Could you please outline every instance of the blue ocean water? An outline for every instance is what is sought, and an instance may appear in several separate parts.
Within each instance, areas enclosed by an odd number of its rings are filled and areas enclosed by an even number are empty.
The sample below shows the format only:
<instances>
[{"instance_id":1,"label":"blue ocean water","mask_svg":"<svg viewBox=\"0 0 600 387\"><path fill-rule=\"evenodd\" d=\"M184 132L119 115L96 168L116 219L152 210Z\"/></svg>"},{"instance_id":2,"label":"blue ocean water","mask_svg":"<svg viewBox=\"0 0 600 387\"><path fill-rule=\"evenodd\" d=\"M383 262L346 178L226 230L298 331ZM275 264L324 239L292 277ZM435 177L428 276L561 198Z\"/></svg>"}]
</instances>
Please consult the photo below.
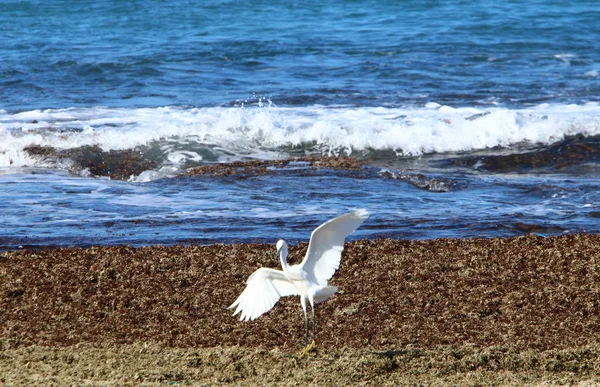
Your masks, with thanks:
<instances>
[{"instance_id":1,"label":"blue ocean water","mask_svg":"<svg viewBox=\"0 0 600 387\"><path fill-rule=\"evenodd\" d=\"M0 6L0 107L9 110L101 106L124 107L180 105L222 106L263 97L282 105L340 104L356 106L386 106L421 105L431 101L454 106L468 106L496 103L512 106L545 103L583 103L598 100L600 61L600 4L594 1L504 1L335 1L331 2L225 1L101 1L90 3L54 0L50 1L1 1Z\"/></svg>"},{"instance_id":2,"label":"blue ocean water","mask_svg":"<svg viewBox=\"0 0 600 387\"><path fill-rule=\"evenodd\" d=\"M600 209L600 3L593 1L554 2L430 1L303 1L101 1L93 2L57 1L0 1L0 249L23 246L274 241L281 235L293 241L304 240L316 224L351 208L367 207L373 215L356 237L428 238L519 235L530 231L544 235L571 232L597 232ZM238 179L181 177L188 168L209 163L262 159L277 159L306 155L350 155L366 161L372 169L363 176L306 168ZM445 191L412 184L416 180L449 182ZM124 160L137 166L131 170L123 167ZM384 178L406 173L409 179Z\"/></svg>"}]
</instances>

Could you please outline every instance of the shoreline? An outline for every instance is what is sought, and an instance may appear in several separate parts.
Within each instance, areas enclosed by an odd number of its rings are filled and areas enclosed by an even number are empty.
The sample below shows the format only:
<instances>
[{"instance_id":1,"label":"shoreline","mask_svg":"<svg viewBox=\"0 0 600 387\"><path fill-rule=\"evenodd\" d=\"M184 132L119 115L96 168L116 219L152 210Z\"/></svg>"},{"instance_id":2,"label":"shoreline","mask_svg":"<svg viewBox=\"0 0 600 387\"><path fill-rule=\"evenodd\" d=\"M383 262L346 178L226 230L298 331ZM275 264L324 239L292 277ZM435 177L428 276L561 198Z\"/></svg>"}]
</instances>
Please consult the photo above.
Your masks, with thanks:
<instances>
[{"instance_id":1,"label":"shoreline","mask_svg":"<svg viewBox=\"0 0 600 387\"><path fill-rule=\"evenodd\" d=\"M48 366L48 373L68 361L82 365L117 354L134 353L144 346L155 348L155 361L165 354L181 351L207 356L202 367L180 371L181 377L156 379L138 374L137 382L181 379L199 383L247 382L251 384L269 383L292 384L293 379L279 379L256 364L254 352L270 358L275 367L290 366L289 377L300 372L305 383L321 384L306 378L318 371L335 381L361 382L361 373L383 383L405 383L399 377L407 373L424 382L468 385L479 377L489 377L503 385L536 383L543 381L600 381L600 343L596 336L600 328L600 234L577 234L543 238L531 235L510 238L410 240L362 240L346 243L341 265L330 284L340 287L336 296L317 306L318 327L317 351L299 363L296 357L302 347L303 326L302 313L297 297L282 298L272 310L253 322L240 322L226 309L242 290L248 277L257 267L276 267L273 245L260 244L187 246L61 248L0 253L0 341L4 366L10 369L11 380L33 381L32 364L39 360ZM201 374L224 350L239 368L227 371L236 377L228 381L223 368L220 381ZM105 373L106 379L76 374L62 374L66 380L108 380L109 363L91 374ZM299 262L307 246L303 243L290 248L290 262ZM137 383L127 369L111 384ZM366 368L358 374L347 376L359 364ZM179 359L163 367L176 369ZM104 346L104 356L93 351ZM148 370L142 363L130 367ZM49 351L55 356L40 355Z\"/></svg>"},{"instance_id":2,"label":"shoreline","mask_svg":"<svg viewBox=\"0 0 600 387\"><path fill-rule=\"evenodd\" d=\"M505 347L450 346L424 350L408 349L391 352L377 352L350 348L315 350L306 357L298 360L298 352L283 351L279 349L250 348L234 346L207 348L175 348L153 343L116 344L108 343L95 345L85 343L67 347L46 347L38 346L0 350L0 381L3 385L58 386L74 384L108 386L139 385L149 386L176 385L275 385L280 386L315 385L321 386L364 385L412 386L417 385L450 386L545 386L568 385L591 386L600 384L600 346L561 350L537 351L533 350L515 351Z\"/></svg>"}]
</instances>

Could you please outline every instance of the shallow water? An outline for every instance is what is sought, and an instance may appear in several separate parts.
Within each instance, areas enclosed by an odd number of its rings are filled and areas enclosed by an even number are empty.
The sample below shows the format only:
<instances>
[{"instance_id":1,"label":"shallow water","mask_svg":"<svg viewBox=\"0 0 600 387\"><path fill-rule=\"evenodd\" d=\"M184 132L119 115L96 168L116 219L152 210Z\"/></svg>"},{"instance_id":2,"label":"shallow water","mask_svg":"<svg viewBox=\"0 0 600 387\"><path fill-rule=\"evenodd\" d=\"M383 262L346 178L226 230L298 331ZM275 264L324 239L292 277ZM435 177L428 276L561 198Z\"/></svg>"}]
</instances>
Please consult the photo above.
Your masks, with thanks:
<instances>
[{"instance_id":1,"label":"shallow water","mask_svg":"<svg viewBox=\"0 0 600 387\"><path fill-rule=\"evenodd\" d=\"M488 237L518 235L531 232L543 235L555 235L567 232L596 232L600 209L600 196L597 178L582 177L573 179L562 176L541 176L504 175L488 176L456 175L452 188L446 192L432 192L404 181L373 174L368 179L353 172L315 171L294 170L253 177L192 177L161 179L146 183L135 183L69 176L63 173L45 172L0 176L0 248L5 249L54 245L72 246L127 244L137 245L162 244L261 242L273 243L280 237L292 242L306 241L314 227L327 219L353 208L367 208L373 215L350 239L386 237L408 239L423 239L443 237Z\"/></svg>"}]
</instances>

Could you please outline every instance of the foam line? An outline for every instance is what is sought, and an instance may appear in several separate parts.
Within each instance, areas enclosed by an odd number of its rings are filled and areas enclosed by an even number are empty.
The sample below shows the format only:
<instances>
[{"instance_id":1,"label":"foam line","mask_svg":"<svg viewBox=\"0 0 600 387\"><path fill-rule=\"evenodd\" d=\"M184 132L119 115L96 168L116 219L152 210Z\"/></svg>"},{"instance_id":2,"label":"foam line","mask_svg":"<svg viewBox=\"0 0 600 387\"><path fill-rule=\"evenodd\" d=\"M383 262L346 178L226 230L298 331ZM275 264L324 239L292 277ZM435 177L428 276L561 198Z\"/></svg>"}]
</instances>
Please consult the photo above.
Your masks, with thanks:
<instances>
[{"instance_id":1,"label":"foam line","mask_svg":"<svg viewBox=\"0 0 600 387\"><path fill-rule=\"evenodd\" d=\"M210 148L226 161L249 157L267 159L285 156L287 147L307 147L324 154L350 154L367 150L393 150L399 155L418 156L422 154L478 150L495 147L505 147L524 142L549 144L571 135L600 135L600 106L595 103L583 105L542 105L524 109L466 107L458 108L430 103L421 108L344 107L313 106L293 108L269 106L245 108L192 108L170 107L128 109L103 107L36 110L14 113L0 111L0 167L44 166L42 158L29 155L25 148L34 145L62 150L84 146L97 146L106 151L129 149L156 143L164 154L165 165L181 164L189 160L197 162L202 160L201 148Z\"/></svg>"}]
</instances>

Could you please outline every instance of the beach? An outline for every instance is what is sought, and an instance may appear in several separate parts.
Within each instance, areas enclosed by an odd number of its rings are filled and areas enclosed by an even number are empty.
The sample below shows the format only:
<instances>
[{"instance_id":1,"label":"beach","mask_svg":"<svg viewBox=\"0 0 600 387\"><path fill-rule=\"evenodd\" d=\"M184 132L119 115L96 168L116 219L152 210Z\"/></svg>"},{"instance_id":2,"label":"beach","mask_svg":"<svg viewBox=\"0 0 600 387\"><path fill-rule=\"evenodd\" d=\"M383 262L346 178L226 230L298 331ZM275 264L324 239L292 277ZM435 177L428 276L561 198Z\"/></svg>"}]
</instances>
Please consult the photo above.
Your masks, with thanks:
<instances>
[{"instance_id":1,"label":"beach","mask_svg":"<svg viewBox=\"0 0 600 387\"><path fill-rule=\"evenodd\" d=\"M362 0L357 2L251 2L170 0L80 2L28 0L0 2L0 205L0 386L316 385L497 386L600 385L600 226L600 6L593 2L443 2ZM304 343L303 313L298 297L282 298L271 311L252 322L242 322L227 309L242 292L248 277L259 267L279 267L274 244L282 238L291 246L289 261L300 263L313 230L329 220L362 208L371 216L347 237L340 267L330 283L340 290L317 308L317 347L300 359Z\"/></svg>"},{"instance_id":2,"label":"beach","mask_svg":"<svg viewBox=\"0 0 600 387\"><path fill-rule=\"evenodd\" d=\"M274 246L263 244L184 246L58 248L0 253L1 382L7 385L89 384L94 385L157 385L161 384L202 385L226 384L275 385L384 385L554 385L561 384L590 385L600 382L600 347L597 336L600 323L600 235L578 234L544 238L532 235L508 238L412 240L375 239L346 243L341 266L330 284L340 287L337 295L317 307L317 349L299 359L303 343L302 313L297 297L283 298L269 313L252 322L240 322L226 309L242 291L247 277L259 267L276 267ZM299 262L307 247L303 243L290 247L290 261Z\"/></svg>"}]
</instances>

